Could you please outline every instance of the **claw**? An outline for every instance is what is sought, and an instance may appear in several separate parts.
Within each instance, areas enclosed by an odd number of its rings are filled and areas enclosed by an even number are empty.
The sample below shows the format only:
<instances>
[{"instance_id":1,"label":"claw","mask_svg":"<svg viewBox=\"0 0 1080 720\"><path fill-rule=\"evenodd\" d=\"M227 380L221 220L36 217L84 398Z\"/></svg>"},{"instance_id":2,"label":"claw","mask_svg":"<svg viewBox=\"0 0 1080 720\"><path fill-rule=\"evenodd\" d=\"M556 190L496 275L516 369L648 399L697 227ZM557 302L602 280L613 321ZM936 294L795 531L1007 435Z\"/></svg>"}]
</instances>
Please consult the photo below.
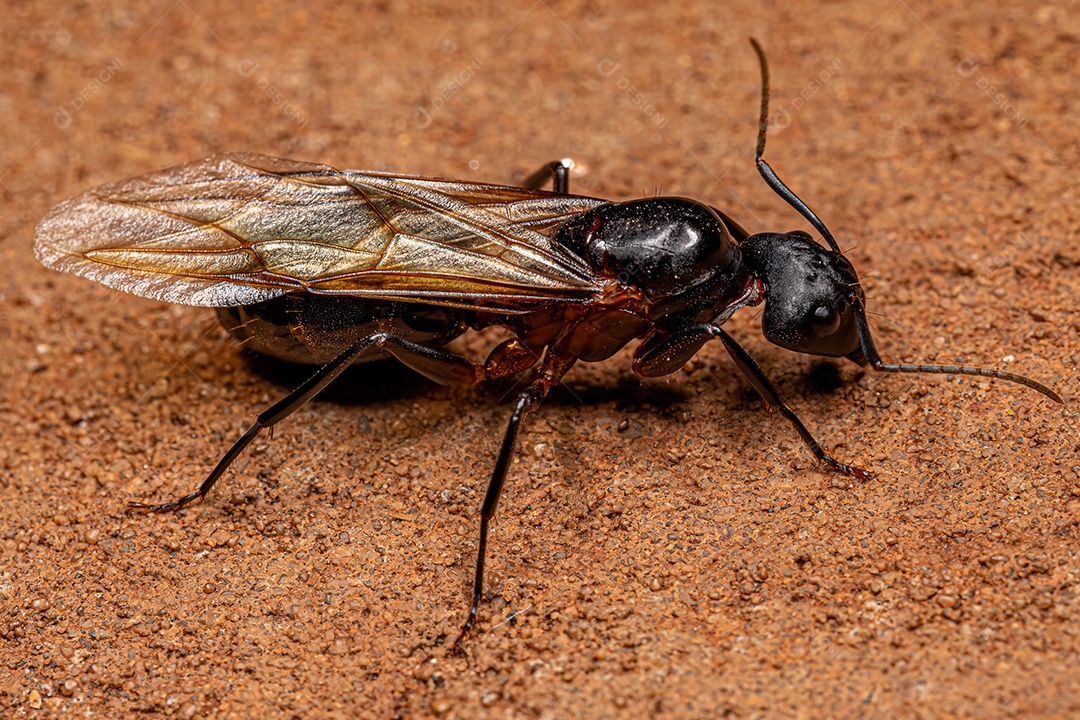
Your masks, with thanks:
<instances>
[{"instance_id":1,"label":"claw","mask_svg":"<svg viewBox=\"0 0 1080 720\"><path fill-rule=\"evenodd\" d=\"M160 504L147 504L133 501L128 503L127 510L130 513L145 514L158 514L173 511L177 511L199 499L203 496L203 492L197 491L176 500Z\"/></svg>"}]
</instances>

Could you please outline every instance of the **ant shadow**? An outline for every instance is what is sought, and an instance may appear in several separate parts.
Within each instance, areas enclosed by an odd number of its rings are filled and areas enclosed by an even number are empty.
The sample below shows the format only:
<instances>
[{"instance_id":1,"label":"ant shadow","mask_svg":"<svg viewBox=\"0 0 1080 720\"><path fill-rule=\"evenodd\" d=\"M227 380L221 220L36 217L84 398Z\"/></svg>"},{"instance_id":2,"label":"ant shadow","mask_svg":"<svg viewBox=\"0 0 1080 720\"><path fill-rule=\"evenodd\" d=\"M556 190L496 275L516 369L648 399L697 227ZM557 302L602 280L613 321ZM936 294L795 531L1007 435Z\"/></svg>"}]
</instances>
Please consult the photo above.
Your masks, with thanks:
<instances>
[{"instance_id":1,"label":"ant shadow","mask_svg":"<svg viewBox=\"0 0 1080 720\"><path fill-rule=\"evenodd\" d=\"M346 369L316 397L321 401L329 401L342 406L355 406L374 405L386 402L426 397L442 386L418 373L392 358L387 358L353 365ZM287 392L299 386L316 372L320 366L289 362L258 353L248 352L241 358L251 373L261 379L279 386Z\"/></svg>"},{"instance_id":2,"label":"ant shadow","mask_svg":"<svg viewBox=\"0 0 1080 720\"><path fill-rule=\"evenodd\" d=\"M817 360L810 366L809 371L805 374L802 394L807 397L832 395L847 383L844 379L837 363L826 360Z\"/></svg>"},{"instance_id":3,"label":"ant shadow","mask_svg":"<svg viewBox=\"0 0 1080 720\"><path fill-rule=\"evenodd\" d=\"M445 386L427 378L392 358L357 363L348 368L318 395L318 399L348 407L374 405L389 402L436 397L452 386ZM598 382L572 380L553 387L545 400L544 405L565 406L613 404L619 410L645 405L664 408L685 402L695 394L685 383L664 382L660 379L643 379L628 371L611 380ZM297 387L317 371L318 366L293 363L256 353L244 353L242 360L252 374L281 388L286 392ZM823 397L833 395L847 383L836 363L823 359L812 363L798 384L803 397ZM496 405L509 404L529 383L532 374L528 371L517 375L484 382L472 387L477 395ZM753 392L748 382L733 372L733 381Z\"/></svg>"}]
</instances>

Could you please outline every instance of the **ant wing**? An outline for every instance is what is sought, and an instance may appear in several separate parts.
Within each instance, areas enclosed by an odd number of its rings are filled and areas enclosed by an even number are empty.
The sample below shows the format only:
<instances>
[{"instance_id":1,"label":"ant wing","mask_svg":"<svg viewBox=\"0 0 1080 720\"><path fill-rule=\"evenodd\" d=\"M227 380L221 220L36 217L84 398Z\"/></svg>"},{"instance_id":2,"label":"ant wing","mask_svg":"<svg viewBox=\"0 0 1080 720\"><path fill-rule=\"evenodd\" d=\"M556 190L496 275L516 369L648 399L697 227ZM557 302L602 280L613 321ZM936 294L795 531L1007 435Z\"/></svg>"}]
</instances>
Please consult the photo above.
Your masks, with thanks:
<instances>
[{"instance_id":1,"label":"ant wing","mask_svg":"<svg viewBox=\"0 0 1080 720\"><path fill-rule=\"evenodd\" d=\"M93 189L57 205L37 226L35 254L46 267L82 275L123 291L173 303L220 307L253 304L298 290L506 312L526 312L538 301L580 302L599 291L600 282L582 259L556 245L549 237L557 227L579 213L603 205L607 201L535 190L419 177L337 170L328 166L284 160L253 154L226 154Z\"/></svg>"}]
</instances>

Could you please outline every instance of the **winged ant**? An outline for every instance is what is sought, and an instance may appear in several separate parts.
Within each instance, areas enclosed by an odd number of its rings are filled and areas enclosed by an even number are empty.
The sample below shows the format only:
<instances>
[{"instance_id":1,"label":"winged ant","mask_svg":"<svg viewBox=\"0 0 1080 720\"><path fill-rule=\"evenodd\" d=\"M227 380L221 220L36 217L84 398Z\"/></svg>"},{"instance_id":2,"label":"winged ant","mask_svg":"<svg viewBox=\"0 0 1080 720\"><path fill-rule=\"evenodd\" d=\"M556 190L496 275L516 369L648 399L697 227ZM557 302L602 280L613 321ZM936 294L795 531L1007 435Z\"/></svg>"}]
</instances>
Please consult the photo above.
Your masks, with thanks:
<instances>
[{"instance_id":1,"label":"winged ant","mask_svg":"<svg viewBox=\"0 0 1080 720\"><path fill-rule=\"evenodd\" d=\"M722 210L685 198L659 197L617 202L568 194L569 162L551 163L518 188L421 177L350 171L250 154L221 155L94 189L57 205L38 225L34 252L47 267L88 277L120 290L173 303L216 307L222 323L251 349L287 360L321 366L308 380L259 415L194 492L161 504L128 503L132 512L176 511L205 496L230 465L263 429L271 428L315 396L350 365L390 356L437 382L471 384L532 370L530 383L517 395L483 502L471 607L457 644L473 629L482 597L489 524L496 510L521 425L577 361L598 362L636 341L631 368L643 378L678 371L708 341L718 339L767 405L780 411L817 459L841 473L867 479L868 472L827 455L753 358L722 326L739 308L764 304L763 333L770 342L796 352L847 359L882 372L969 375L1001 379L1027 386L1058 402L1063 401L1051 388L1015 373L963 366L884 363L873 345L859 276L823 223L779 178L763 158L768 120L769 78L764 51L752 40L762 71L762 99L755 162L767 185L804 217L830 246L826 249L805 232L749 234ZM512 333L481 364L442 348L464 332L499 325ZM553 191L538 189L551 179Z\"/></svg>"}]
</instances>

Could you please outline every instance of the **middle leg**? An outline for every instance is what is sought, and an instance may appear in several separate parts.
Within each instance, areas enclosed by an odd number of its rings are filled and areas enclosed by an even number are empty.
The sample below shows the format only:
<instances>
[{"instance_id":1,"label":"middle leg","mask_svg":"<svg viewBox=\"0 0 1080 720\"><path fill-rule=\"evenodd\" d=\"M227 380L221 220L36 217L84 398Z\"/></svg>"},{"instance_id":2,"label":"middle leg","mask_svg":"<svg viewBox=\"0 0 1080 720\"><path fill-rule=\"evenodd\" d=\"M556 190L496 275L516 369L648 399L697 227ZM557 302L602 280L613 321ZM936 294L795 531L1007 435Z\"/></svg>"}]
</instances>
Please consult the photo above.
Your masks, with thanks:
<instances>
[{"instance_id":1,"label":"middle leg","mask_svg":"<svg viewBox=\"0 0 1080 720\"><path fill-rule=\"evenodd\" d=\"M561 160L554 161L547 164L527 177L522 184L526 189L541 189L550 178L552 182L552 190L557 193L568 194L569 171L573 165L572 159L566 158Z\"/></svg>"},{"instance_id":2,"label":"middle leg","mask_svg":"<svg viewBox=\"0 0 1080 720\"><path fill-rule=\"evenodd\" d=\"M551 388L558 383L575 362L575 358L554 353L550 347L543 359L538 377L518 395L517 399L501 444L500 451L485 496L481 511L481 520L477 559L473 585L473 596L467 620L454 643L455 648L467 637L475 625L483 593L484 571L489 525L496 511L506 479L507 473L522 423L541 403Z\"/></svg>"}]
</instances>

